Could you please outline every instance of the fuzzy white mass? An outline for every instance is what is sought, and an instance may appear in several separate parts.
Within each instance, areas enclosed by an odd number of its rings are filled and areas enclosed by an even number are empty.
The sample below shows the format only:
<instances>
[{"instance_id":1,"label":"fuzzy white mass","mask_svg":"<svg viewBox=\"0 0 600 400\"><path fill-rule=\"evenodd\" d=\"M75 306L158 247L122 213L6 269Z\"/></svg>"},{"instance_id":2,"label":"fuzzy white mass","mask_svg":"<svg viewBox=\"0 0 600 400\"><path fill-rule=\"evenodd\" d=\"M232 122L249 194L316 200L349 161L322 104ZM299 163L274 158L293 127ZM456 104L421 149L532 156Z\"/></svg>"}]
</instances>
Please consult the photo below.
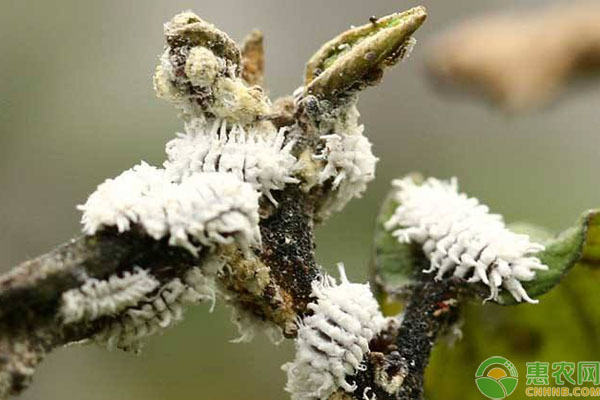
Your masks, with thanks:
<instances>
[{"instance_id":1,"label":"fuzzy white mass","mask_svg":"<svg viewBox=\"0 0 600 400\"><path fill-rule=\"evenodd\" d=\"M307 308L314 313L305 317L299 324L298 336L296 340L296 356L294 361L283 365L282 369L287 372L287 382L286 389L291 395L292 400L303 400L326 399L340 387L349 393L356 389L356 385L351 383L353 374L365 368L363 361L365 355L369 350L369 341L380 332L386 322L379 309L378 304L371 292L368 284L349 283L342 265L340 265L341 282L338 286L333 278L326 276L312 282L312 296L316 298L316 302L310 303Z\"/></svg>"},{"instance_id":2,"label":"fuzzy white mass","mask_svg":"<svg viewBox=\"0 0 600 400\"><path fill-rule=\"evenodd\" d=\"M183 316L183 307L185 303L196 303L207 300L214 301L214 283L204 279L198 268L192 268L181 281L178 277L161 286L154 295L145 297L142 301L129 308L100 332L94 336L94 341L105 345L110 349L118 348L124 350L139 351L141 347L141 340L146 337L162 331L180 321Z\"/></svg>"},{"instance_id":3,"label":"fuzzy white mass","mask_svg":"<svg viewBox=\"0 0 600 400\"><path fill-rule=\"evenodd\" d=\"M321 139L325 141L325 146L322 152L314 158L324 160L326 164L319 177L320 184L332 178L333 196L324 205L320 211L324 218L333 212L340 211L353 197L360 197L367 187L367 183L373 180L375 176L375 166L378 159L372 153L372 145L366 137L362 135L363 126L355 126L349 133L336 133L322 136Z\"/></svg>"},{"instance_id":4,"label":"fuzzy white mass","mask_svg":"<svg viewBox=\"0 0 600 400\"><path fill-rule=\"evenodd\" d=\"M227 125L226 120L214 120L211 124L198 118L186 124L186 132L166 144L168 159L165 163L165 168L172 179L179 180L199 172L230 172L241 180L249 183L276 204L271 194L271 190L282 190L286 184L300 182L293 175L297 168L297 160L291 153L294 142L290 141L284 145L286 129L276 130L268 125L247 128L248 132L239 125Z\"/></svg>"},{"instance_id":5,"label":"fuzzy white mass","mask_svg":"<svg viewBox=\"0 0 600 400\"><path fill-rule=\"evenodd\" d=\"M104 227L115 226L120 233L129 230L133 224L139 225L152 237L158 240L168 235L170 244L184 247L193 252L197 251L197 244L209 246L221 243L232 243L235 239L244 247L256 244L260 241L258 206L259 193L248 183L241 181L233 174L220 172L195 174L182 178L180 182L173 182L165 171L143 162L113 179L106 179L79 209L83 211L82 221L85 233L91 235Z\"/></svg>"},{"instance_id":6,"label":"fuzzy white mass","mask_svg":"<svg viewBox=\"0 0 600 400\"><path fill-rule=\"evenodd\" d=\"M420 184L415 183L411 177L392 182L396 189L395 199L399 205L385 227L398 237L400 242L414 242L422 244L424 252L431 262L430 269L424 272L436 272L436 279L442 279L447 273L462 278L469 277L468 282L482 282L490 288L490 299L498 301L501 288L507 289L517 301L538 302L529 297L521 283L535 279L535 271L548 269L534 254L544 249L543 245L531 242L527 235L519 235L507 229L501 216L489 213L489 208L475 199L458 192L457 180L443 181L431 178Z\"/></svg>"},{"instance_id":7,"label":"fuzzy white mass","mask_svg":"<svg viewBox=\"0 0 600 400\"><path fill-rule=\"evenodd\" d=\"M60 310L63 321L67 324L84 320L91 321L103 316L117 314L128 307L136 304L159 286L159 282L147 271L136 267L132 273L127 271L121 276L113 275L106 280L101 280L90 278L79 288L63 292Z\"/></svg>"}]
</instances>

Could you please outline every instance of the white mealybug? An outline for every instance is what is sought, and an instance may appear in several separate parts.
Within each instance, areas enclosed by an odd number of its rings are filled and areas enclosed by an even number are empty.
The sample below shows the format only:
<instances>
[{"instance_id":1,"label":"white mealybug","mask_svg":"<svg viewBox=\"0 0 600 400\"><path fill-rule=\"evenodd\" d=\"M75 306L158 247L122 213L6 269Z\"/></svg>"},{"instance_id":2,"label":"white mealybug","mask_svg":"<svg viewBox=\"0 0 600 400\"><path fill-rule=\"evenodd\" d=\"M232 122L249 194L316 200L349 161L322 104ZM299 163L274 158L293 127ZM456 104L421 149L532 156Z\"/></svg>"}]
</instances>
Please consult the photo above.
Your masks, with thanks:
<instances>
[{"instance_id":1,"label":"white mealybug","mask_svg":"<svg viewBox=\"0 0 600 400\"><path fill-rule=\"evenodd\" d=\"M326 218L331 212L340 211L353 197L360 197L366 189L367 183L375 178L375 166L378 159L373 154L371 149L372 145L366 137L362 135L362 125L357 131L350 134L335 134L325 135L321 137L325 142L325 147L321 154L316 155L315 159L327 160L327 164L320 174L319 181L322 183L329 179L334 178L332 184L334 191L333 196L319 211Z\"/></svg>"},{"instance_id":2,"label":"white mealybug","mask_svg":"<svg viewBox=\"0 0 600 400\"><path fill-rule=\"evenodd\" d=\"M94 234L104 226L115 226L120 233L129 230L132 223L139 223L141 219L153 217L161 220L163 213L161 205L151 199L151 193L156 192L156 188L161 187L168 184L163 170L159 169L144 162L122 173L114 179L108 179L97 187L97 190L90 195L85 204L77 207L83 212L81 221L83 225L83 231L89 235ZM148 230L148 234L159 240L166 232L161 222L154 224L145 224L150 226L157 225L154 229Z\"/></svg>"},{"instance_id":3,"label":"white mealybug","mask_svg":"<svg viewBox=\"0 0 600 400\"><path fill-rule=\"evenodd\" d=\"M201 244L209 246L213 244L230 244L236 239L243 248L260 243L258 204L259 193L254 190L250 184L239 180L231 173L204 173L193 175L182 180L181 184L174 185L172 192L164 194L166 222L170 232L170 243L195 250L193 246L188 240L189 236L198 240Z\"/></svg>"},{"instance_id":4,"label":"white mealybug","mask_svg":"<svg viewBox=\"0 0 600 400\"><path fill-rule=\"evenodd\" d=\"M147 234L158 240L169 234L169 244L183 247L194 253L197 253L197 244L209 246L221 243L230 243L237 239L243 248L260 242L260 233L258 227L258 192L249 184L241 181L230 173L200 173L185 177L179 182L172 182L165 170L154 167L143 162L114 179L110 179L99 185L97 189L79 209L83 211L82 221L85 233L91 235L103 227L114 226L121 232L128 231L133 223L143 228Z\"/></svg>"},{"instance_id":5,"label":"white mealybug","mask_svg":"<svg viewBox=\"0 0 600 400\"><path fill-rule=\"evenodd\" d=\"M543 245L531 242L528 236L514 233L507 229L501 216L489 213L489 208L475 199L458 192L458 187L455 178L448 182L431 178L420 184L415 183L411 177L392 182L397 189L395 199L399 204L394 214L385 225L402 242L414 242L422 244L424 252L431 262L431 268L425 272L437 272L435 279L442 279L446 273L452 272L455 277L465 278L470 275L469 282L483 282L490 287L490 299L497 301L501 285L518 301L539 302L529 297L520 282L535 279L535 271L549 269L540 260L531 255L544 249Z\"/></svg>"},{"instance_id":6,"label":"white mealybug","mask_svg":"<svg viewBox=\"0 0 600 400\"><path fill-rule=\"evenodd\" d=\"M371 292L368 284L349 283L342 265L339 264L341 282L338 286L333 278L324 276L312 283L312 296L316 297L316 302L308 304L308 309L314 313L305 317L299 323L298 336L296 340L296 357L294 361L283 365L282 369L286 370L288 379L286 389L292 396L292 400L326 399L340 387L349 393L356 389L356 385L347 380L358 371L365 368L363 358L369 351L369 341L381 331L386 321L379 309L378 304Z\"/></svg>"},{"instance_id":7,"label":"white mealybug","mask_svg":"<svg viewBox=\"0 0 600 400\"><path fill-rule=\"evenodd\" d=\"M226 120L215 120L210 126L205 120L195 119L186 124L186 132L166 144L168 159L165 163L165 168L172 179L178 180L198 172L230 172L241 180L249 183L276 204L270 190L282 190L286 184L300 182L293 175L297 168L297 159L290 153L295 143L291 141L284 145L286 128L282 128L278 131L269 124L255 125L246 130L239 125L227 125Z\"/></svg>"},{"instance_id":8,"label":"white mealybug","mask_svg":"<svg viewBox=\"0 0 600 400\"><path fill-rule=\"evenodd\" d=\"M63 293L60 310L64 323L68 324L84 320L91 321L103 316L114 315L139 302L159 286L159 282L147 271L136 267L132 273L126 271L122 276L112 275L107 280L89 279L79 288L69 290Z\"/></svg>"},{"instance_id":9,"label":"white mealybug","mask_svg":"<svg viewBox=\"0 0 600 400\"><path fill-rule=\"evenodd\" d=\"M109 349L120 348L118 349L138 351L141 346L141 339L166 329L182 319L184 302L196 303L203 300L212 300L211 294L201 293L176 277L161 287L155 295L146 298L135 306L129 308L117 319L93 337L96 342L106 344Z\"/></svg>"}]
</instances>

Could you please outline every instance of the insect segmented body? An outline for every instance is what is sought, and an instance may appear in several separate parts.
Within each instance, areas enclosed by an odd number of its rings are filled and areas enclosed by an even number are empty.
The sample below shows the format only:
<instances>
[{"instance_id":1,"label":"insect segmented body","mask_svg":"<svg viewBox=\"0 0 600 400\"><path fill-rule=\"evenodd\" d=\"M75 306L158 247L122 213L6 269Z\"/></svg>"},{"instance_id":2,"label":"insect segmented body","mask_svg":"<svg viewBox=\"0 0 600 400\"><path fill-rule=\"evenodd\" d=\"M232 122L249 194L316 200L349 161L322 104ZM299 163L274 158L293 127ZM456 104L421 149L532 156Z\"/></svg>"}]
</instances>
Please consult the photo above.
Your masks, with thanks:
<instances>
[{"instance_id":1,"label":"insect segmented body","mask_svg":"<svg viewBox=\"0 0 600 400\"><path fill-rule=\"evenodd\" d=\"M290 153L295 143L289 140L285 145L285 128L278 131L266 124L259 130L260 125L251 128L247 131L239 125L227 125L226 120L215 120L212 125L200 119L196 119L186 125L186 133L170 141L165 148L169 159L165 163L165 168L172 179L178 180L199 172L230 172L241 180L249 183L276 204L270 190L281 190L286 184L300 182L293 175L297 166L297 159Z\"/></svg>"},{"instance_id":2,"label":"insect segmented body","mask_svg":"<svg viewBox=\"0 0 600 400\"><path fill-rule=\"evenodd\" d=\"M85 320L91 321L106 315L114 315L144 299L146 295L154 290L159 286L159 282L147 271L136 267L133 273L126 272L121 276L113 275L108 280L89 279L79 288L70 290L63 293L60 311L63 320L66 324Z\"/></svg>"},{"instance_id":3,"label":"insect segmented body","mask_svg":"<svg viewBox=\"0 0 600 400\"><path fill-rule=\"evenodd\" d=\"M188 273L183 282L178 277L161 286L155 295L149 296L134 306L127 309L121 316L111 323L94 337L95 342L106 344L108 348L116 348L137 351L141 346L141 339L170 327L182 319L184 302L196 303L203 300L214 300L210 292L212 288L208 286L200 288L198 279L200 271L192 268Z\"/></svg>"},{"instance_id":4,"label":"insect segmented body","mask_svg":"<svg viewBox=\"0 0 600 400\"><path fill-rule=\"evenodd\" d=\"M385 226L402 242L413 242L420 243L426 256L430 259L431 267L426 272L436 272L436 279L442 279L446 273L462 278L468 278L469 282L482 282L490 288L490 299L497 301L501 285L518 301L537 302L529 297L520 282L535 279L535 271L549 269L540 260L532 255L544 249L543 245L531 242L528 236L514 233L507 229L500 215L490 214L487 206L480 204L478 200L459 193L455 178L448 182L431 178L420 184L415 183L411 177L393 182L397 190L395 198L399 205Z\"/></svg>"},{"instance_id":5,"label":"insect segmented body","mask_svg":"<svg viewBox=\"0 0 600 400\"><path fill-rule=\"evenodd\" d=\"M327 399L338 387L350 392L356 390L356 385L348 382L348 378L364 368L363 358L369 351L369 341L380 332L386 322L367 284L349 283L342 266L340 265L341 282L338 286L333 278L324 276L312 283L312 296L316 297L316 302L310 303L307 308L314 314L304 317L299 323L298 336L296 340L296 357L293 362L285 364L282 368L287 371L288 381L285 389L292 394L292 400Z\"/></svg>"},{"instance_id":6,"label":"insect segmented body","mask_svg":"<svg viewBox=\"0 0 600 400\"><path fill-rule=\"evenodd\" d=\"M83 211L82 219L83 231L89 235L94 234L103 227L114 226L121 232L129 230L132 223L138 223L141 219L153 217L149 207L154 206L156 218L163 214L159 204L151 199L151 195L156 188L168 184L163 171L144 162L122 173L114 179L108 179L97 187L97 190L90 195L85 204L78 206L79 210ZM165 234L164 227L159 222L154 229L147 229L147 233L158 239ZM146 224L150 228L153 224Z\"/></svg>"},{"instance_id":7,"label":"insect segmented body","mask_svg":"<svg viewBox=\"0 0 600 400\"><path fill-rule=\"evenodd\" d=\"M181 184L174 185L172 192L166 195L164 207L167 225L170 233L170 243L189 248L188 236L194 238L202 244L209 246L216 244L228 244L236 240L245 248L251 245L258 245L260 241L258 206L258 200L259 194L248 184L237 179L232 173L206 173L196 174L182 180Z\"/></svg>"},{"instance_id":8,"label":"insect segmented body","mask_svg":"<svg viewBox=\"0 0 600 400\"><path fill-rule=\"evenodd\" d=\"M366 137L362 135L362 127L356 127L357 131L350 134L331 134L322 136L321 139L325 141L325 146L322 153L317 155L314 159L321 159L327 162L319 177L321 183L333 177L332 186L334 190L333 195L320 211L326 218L330 213L341 210L353 197L360 197L367 187L367 183L375 178L375 165L378 160L373 154L371 149L372 145Z\"/></svg>"},{"instance_id":9,"label":"insect segmented body","mask_svg":"<svg viewBox=\"0 0 600 400\"><path fill-rule=\"evenodd\" d=\"M197 249L197 244L209 246L221 243L230 243L236 239L244 247L260 242L258 226L258 194L250 184L241 181L229 173L211 173L193 174L181 179L181 182L173 182L165 171L143 162L114 179L110 179L99 185L97 189L79 209L83 210L82 222L84 226L84 232L91 235L103 227L114 226L121 232L129 230L132 224L136 224L143 228L149 235L158 240L169 234L169 244L181 246L195 253Z\"/></svg>"}]
</instances>

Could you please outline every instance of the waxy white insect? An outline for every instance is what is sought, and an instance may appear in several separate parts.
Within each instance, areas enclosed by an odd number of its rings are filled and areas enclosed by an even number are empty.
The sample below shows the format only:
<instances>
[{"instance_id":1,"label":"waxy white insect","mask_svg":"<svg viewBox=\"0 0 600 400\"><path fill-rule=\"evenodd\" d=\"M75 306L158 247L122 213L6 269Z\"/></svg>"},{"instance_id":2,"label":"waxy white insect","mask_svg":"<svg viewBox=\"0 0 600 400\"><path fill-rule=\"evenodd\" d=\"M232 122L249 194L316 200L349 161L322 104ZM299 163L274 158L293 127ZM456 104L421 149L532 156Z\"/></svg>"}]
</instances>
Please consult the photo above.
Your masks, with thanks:
<instances>
[{"instance_id":1,"label":"waxy white insect","mask_svg":"<svg viewBox=\"0 0 600 400\"><path fill-rule=\"evenodd\" d=\"M91 321L103 316L116 314L144 299L146 295L154 290L159 286L159 282L147 271L136 267L132 273L127 271L122 276L112 275L106 280L100 280L92 278L88 279L81 287L64 292L61 301L60 313L65 324L77 322L84 320Z\"/></svg>"},{"instance_id":2,"label":"waxy white insect","mask_svg":"<svg viewBox=\"0 0 600 400\"><path fill-rule=\"evenodd\" d=\"M261 241L258 226L258 192L249 184L239 180L234 174L218 172L195 174L182 178L180 182L173 182L165 171L142 162L133 168L124 172L115 179L110 179L99 185L97 189L79 209L83 211L82 221L85 233L91 235L104 227L115 226L120 233L129 230L134 223L144 229L147 234L157 240L168 235L170 244L184 247L196 254L198 245L208 246L231 243L236 240L244 247L257 244Z\"/></svg>"},{"instance_id":3,"label":"waxy white insect","mask_svg":"<svg viewBox=\"0 0 600 400\"><path fill-rule=\"evenodd\" d=\"M352 133L336 133L322 136L321 139L325 141L325 146L322 152L313 158L320 160L325 160L326 164L319 176L320 184L332 178L333 195L322 207L320 214L325 218L333 212L340 211L353 198L360 197L367 187L367 183L373 180L375 176L375 166L378 159L372 153L372 145L366 137L362 135L363 126L357 126Z\"/></svg>"},{"instance_id":4,"label":"waxy white insect","mask_svg":"<svg viewBox=\"0 0 600 400\"><path fill-rule=\"evenodd\" d=\"M214 284L210 282L197 280L202 276L199 268L194 268L186 274L183 282L178 277L161 286L155 295L147 297L136 305L129 308L94 337L95 342L105 344L110 349L117 348L127 350L138 351L141 346L141 339L161 331L173 325L182 319L184 303L196 303L206 300L214 301Z\"/></svg>"},{"instance_id":5,"label":"waxy white insect","mask_svg":"<svg viewBox=\"0 0 600 400\"><path fill-rule=\"evenodd\" d=\"M312 294L317 300L307 306L314 314L304 317L299 323L298 336L296 340L296 360L281 366L287 373L288 379L286 389L291 395L292 400L326 399L339 388L352 393L356 388L356 384L351 383L352 375L365 368L363 361L365 354L369 352L369 341L382 330L386 322L379 309L378 304L371 292L368 284L350 283L346 277L343 265L339 264L341 283L337 285L334 278L323 276L312 283Z\"/></svg>"},{"instance_id":6,"label":"waxy white insect","mask_svg":"<svg viewBox=\"0 0 600 400\"><path fill-rule=\"evenodd\" d=\"M535 271L548 269L534 254L544 249L543 245L531 242L528 236L514 233L507 229L501 216L489 213L489 208L476 199L459 192L456 179L445 181L430 178L418 185L411 177L400 180L395 180L393 184L396 189L395 199L399 205L385 226L389 230L403 243L412 242L422 244L424 253L431 260L431 266L426 272L437 272L435 278L440 280L448 273L461 278L468 278L469 282L482 282L490 288L490 295L488 299L498 301L501 287L506 288L517 301L538 302L529 297L520 282L535 279Z\"/></svg>"},{"instance_id":7,"label":"waxy white insect","mask_svg":"<svg viewBox=\"0 0 600 400\"><path fill-rule=\"evenodd\" d=\"M214 120L211 124L199 118L186 124L186 132L166 144L168 159L165 163L165 168L172 179L179 180L198 172L230 172L241 180L249 183L273 202L277 204L271 193L272 190L282 190L286 184L300 182L293 175L297 168L297 159L290 153L295 143L289 140L286 144L285 127L278 131L268 124L258 125L245 129L239 125L228 125L226 120Z\"/></svg>"}]
</instances>

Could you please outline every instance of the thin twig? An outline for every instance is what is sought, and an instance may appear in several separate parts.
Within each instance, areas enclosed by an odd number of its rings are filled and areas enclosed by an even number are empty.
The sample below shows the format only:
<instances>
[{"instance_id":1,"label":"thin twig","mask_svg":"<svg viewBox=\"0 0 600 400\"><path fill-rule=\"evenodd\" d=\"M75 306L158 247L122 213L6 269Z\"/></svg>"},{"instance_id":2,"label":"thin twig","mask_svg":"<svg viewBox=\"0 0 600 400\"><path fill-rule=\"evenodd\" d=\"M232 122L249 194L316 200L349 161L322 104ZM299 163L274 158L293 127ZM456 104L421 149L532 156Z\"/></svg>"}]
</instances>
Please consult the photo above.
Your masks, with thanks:
<instances>
[{"instance_id":1,"label":"thin twig","mask_svg":"<svg viewBox=\"0 0 600 400\"><path fill-rule=\"evenodd\" d=\"M103 279L139 268L146 270L162 284L184 276L192 267L202 267L204 261L216 254L228 262L228 268L216 277L231 296L230 302L254 318L279 327L287 338L297 334L297 319L307 313L307 305L311 300L311 283L322 273L315 261L313 228L319 204L334 191L330 184L316 184L316 178L307 179L308 173L317 174L319 165L311 158L317 151L320 123L307 109L307 103L285 100L280 102L282 118L273 117L277 125L289 127L286 138L295 142L294 155L304 163L305 171L299 174L305 180L299 184L287 184L283 190L272 192L277 206L265 199L260 204L261 219L259 225L262 243L259 247L243 251L235 246L204 247L196 257L185 249L169 245L168 239L154 240L137 227L122 233L111 227L90 236L79 237L48 253L18 265L0 279L0 397L21 392L28 384L36 365L48 351L63 345L92 338L117 319L118 315L103 316L94 320L65 324L59 312L61 298L66 291L79 287L90 278ZM221 69L212 78L235 86L249 103L244 104L243 123L260 123L269 119L269 106L263 93L234 82L240 69L246 70L246 82L255 84L262 79L262 39L255 35L242 53L227 35L191 13L182 13L165 26L166 39L169 46L165 55L175 68L169 72L179 78L184 75L189 51L196 47L206 48L225 61L227 68ZM418 6L391 24L376 29L377 33L361 39L353 50L336 60L330 60L322 75L310 83L309 92L325 96L334 101L336 96L344 99L334 104L333 116L344 118L353 110L355 97L348 99L348 90L355 91L373 83L371 71L379 70L397 60L406 41L424 20L426 11ZM228 111L215 104L212 88L202 86L203 82L173 79L158 69L157 91L181 107L183 117L187 122L198 112L219 117L218 113ZM376 369L366 370L361 384L376 388ZM253 280L247 279L266 269L267 275L258 291ZM416 343L398 340L398 351L407 354ZM415 339L426 332L405 324L407 334ZM399 369L388 373L391 379L403 371ZM418 343L432 342L433 337L428 336ZM390 333L401 339L405 334ZM370 368L379 368L374 361ZM340 80L335 74L347 76ZM248 111L248 104L256 107ZM356 399L363 399L356 391ZM415 384L422 382L416 377Z\"/></svg>"}]
</instances>

